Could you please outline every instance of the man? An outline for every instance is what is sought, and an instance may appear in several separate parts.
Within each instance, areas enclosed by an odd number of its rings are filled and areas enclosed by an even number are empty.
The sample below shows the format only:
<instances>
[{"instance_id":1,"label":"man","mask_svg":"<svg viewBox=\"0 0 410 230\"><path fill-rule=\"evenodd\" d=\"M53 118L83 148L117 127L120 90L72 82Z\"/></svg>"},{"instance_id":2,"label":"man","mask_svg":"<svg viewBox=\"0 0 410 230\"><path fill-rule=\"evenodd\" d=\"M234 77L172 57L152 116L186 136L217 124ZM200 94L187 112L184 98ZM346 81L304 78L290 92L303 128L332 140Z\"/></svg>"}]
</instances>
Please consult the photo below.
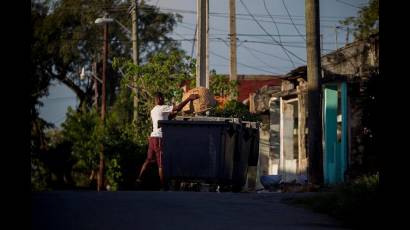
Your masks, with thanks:
<instances>
[{"instance_id":1,"label":"man","mask_svg":"<svg viewBox=\"0 0 410 230\"><path fill-rule=\"evenodd\" d=\"M142 167L137 180L137 184L141 182L141 177L147 167L149 163L155 162L154 157L155 156L159 171L159 175L162 187L164 185L164 181L162 167L162 145L161 141L162 137L162 129L158 127L158 120L168 120L171 116L175 116L177 112L181 111L184 106L189 102L195 100L199 98L199 94L192 94L186 99L176 106L164 105L164 99L162 93L159 92L155 94L155 107L151 111L151 117L153 126L153 130L149 138L149 145L146 159Z\"/></svg>"}]
</instances>

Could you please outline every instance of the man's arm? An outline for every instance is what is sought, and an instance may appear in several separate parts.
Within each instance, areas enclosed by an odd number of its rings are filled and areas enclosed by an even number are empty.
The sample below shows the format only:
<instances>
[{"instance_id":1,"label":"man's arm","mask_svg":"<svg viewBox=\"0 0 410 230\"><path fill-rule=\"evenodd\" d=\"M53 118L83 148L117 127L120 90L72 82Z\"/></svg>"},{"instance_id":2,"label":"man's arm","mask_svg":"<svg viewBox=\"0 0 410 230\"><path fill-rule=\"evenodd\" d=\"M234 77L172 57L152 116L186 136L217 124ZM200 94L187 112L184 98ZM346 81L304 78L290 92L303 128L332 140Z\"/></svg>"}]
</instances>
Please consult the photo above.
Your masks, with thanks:
<instances>
[{"instance_id":1,"label":"man's arm","mask_svg":"<svg viewBox=\"0 0 410 230\"><path fill-rule=\"evenodd\" d=\"M189 102L197 99L200 97L198 94L191 94L191 95L179 104L176 106L174 106L172 112L177 112L181 111L184 106Z\"/></svg>"}]
</instances>

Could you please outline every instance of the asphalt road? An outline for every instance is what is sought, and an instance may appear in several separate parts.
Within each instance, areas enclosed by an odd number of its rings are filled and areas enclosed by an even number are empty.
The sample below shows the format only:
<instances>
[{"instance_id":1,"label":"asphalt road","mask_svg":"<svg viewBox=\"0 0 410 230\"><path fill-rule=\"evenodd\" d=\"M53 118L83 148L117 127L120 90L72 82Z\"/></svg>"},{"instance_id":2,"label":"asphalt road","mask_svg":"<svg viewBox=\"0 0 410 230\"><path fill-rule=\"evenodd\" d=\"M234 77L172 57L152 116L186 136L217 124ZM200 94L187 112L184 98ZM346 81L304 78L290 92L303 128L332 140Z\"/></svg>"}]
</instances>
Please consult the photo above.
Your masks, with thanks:
<instances>
[{"instance_id":1,"label":"asphalt road","mask_svg":"<svg viewBox=\"0 0 410 230\"><path fill-rule=\"evenodd\" d=\"M281 202L281 198L290 194L274 193L222 193L200 192L171 192L127 191L119 192L65 191L63 192L52 192L32 193L32 229L46 230L87 229L103 230L108 229L147 229L186 230L219 229L223 230L248 229L341 229L337 222L329 217L300 208L287 205Z\"/></svg>"}]
</instances>

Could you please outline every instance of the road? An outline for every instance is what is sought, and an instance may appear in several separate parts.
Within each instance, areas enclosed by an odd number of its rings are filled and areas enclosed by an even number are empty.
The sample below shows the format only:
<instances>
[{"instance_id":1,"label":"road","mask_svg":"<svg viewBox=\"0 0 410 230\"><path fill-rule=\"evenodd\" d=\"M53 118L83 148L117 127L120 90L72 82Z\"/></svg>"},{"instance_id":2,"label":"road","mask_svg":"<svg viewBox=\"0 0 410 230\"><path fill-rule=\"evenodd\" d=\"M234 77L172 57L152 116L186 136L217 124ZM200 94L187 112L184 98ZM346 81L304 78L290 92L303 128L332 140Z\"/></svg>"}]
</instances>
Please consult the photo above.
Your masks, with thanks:
<instances>
[{"instance_id":1,"label":"road","mask_svg":"<svg viewBox=\"0 0 410 230\"><path fill-rule=\"evenodd\" d=\"M219 229L223 230L238 229L251 229L255 230L264 229L342 229L336 221L324 215L315 213L304 209L287 205L279 201L287 194L279 193L227 193L193 192L127 191L117 192L71 191L32 193L32 229L52 230L81 229L109 230L120 229L157 229L176 230L182 229L186 230Z\"/></svg>"}]
</instances>

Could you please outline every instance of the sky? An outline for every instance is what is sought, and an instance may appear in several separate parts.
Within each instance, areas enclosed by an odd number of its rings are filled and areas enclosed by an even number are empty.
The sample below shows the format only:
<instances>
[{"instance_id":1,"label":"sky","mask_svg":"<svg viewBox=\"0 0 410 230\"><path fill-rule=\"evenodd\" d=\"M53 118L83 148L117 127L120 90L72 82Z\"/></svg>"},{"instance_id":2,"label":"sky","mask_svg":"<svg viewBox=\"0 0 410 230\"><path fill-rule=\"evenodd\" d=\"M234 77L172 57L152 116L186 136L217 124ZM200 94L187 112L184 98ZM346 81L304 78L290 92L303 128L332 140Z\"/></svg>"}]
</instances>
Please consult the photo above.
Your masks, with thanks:
<instances>
[{"instance_id":1,"label":"sky","mask_svg":"<svg viewBox=\"0 0 410 230\"><path fill-rule=\"evenodd\" d=\"M236 0L237 28L237 66L238 74L263 74L280 75L285 74L296 67L306 65L305 22L305 0ZM221 74L229 74L229 33L228 8L229 0L209 0L209 25L210 29L209 38L209 62L209 69ZM357 16L358 8L367 4L369 0L320 0L320 15L321 25L320 32L323 38L323 54L334 51L338 47L342 47L346 42L346 28L335 29L339 21L347 17ZM175 30L170 36L181 42L181 48L185 50L187 54L191 56L196 20L196 0L145 0L146 4L156 5L164 12L170 12L177 13L183 16L182 22L177 25ZM55 80L50 87L48 96L41 99L45 106L39 108L41 118L59 127L64 120L68 106L75 107L79 104L74 93L68 88ZM349 41L351 42L353 38L350 34ZM277 44L281 42L282 46Z\"/></svg>"}]
</instances>

